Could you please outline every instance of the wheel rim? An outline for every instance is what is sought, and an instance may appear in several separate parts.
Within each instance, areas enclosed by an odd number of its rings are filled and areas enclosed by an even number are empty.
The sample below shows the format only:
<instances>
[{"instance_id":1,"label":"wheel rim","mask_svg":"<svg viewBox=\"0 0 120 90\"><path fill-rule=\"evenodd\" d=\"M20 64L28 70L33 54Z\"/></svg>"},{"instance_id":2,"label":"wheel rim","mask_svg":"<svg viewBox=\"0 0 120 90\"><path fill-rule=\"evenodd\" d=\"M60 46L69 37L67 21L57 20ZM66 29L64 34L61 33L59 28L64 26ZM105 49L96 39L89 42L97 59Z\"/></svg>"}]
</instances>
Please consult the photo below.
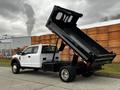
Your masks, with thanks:
<instances>
[{"instance_id":1,"label":"wheel rim","mask_svg":"<svg viewBox=\"0 0 120 90\"><path fill-rule=\"evenodd\" d=\"M13 68L13 72L16 72L17 70L17 66L15 65L14 64L12 70Z\"/></svg>"},{"instance_id":2,"label":"wheel rim","mask_svg":"<svg viewBox=\"0 0 120 90\"><path fill-rule=\"evenodd\" d=\"M63 80L68 80L69 76L69 73L67 69L63 69L61 72L61 76Z\"/></svg>"}]
</instances>

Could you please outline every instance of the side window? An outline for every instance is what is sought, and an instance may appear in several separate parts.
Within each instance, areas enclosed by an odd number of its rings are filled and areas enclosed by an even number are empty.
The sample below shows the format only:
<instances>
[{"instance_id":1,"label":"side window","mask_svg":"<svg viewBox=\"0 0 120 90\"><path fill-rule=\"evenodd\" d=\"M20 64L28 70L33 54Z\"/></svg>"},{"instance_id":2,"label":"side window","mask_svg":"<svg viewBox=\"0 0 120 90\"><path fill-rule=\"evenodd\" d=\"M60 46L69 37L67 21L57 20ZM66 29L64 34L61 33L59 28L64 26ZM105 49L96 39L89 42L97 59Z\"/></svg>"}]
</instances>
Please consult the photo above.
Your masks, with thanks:
<instances>
[{"instance_id":1,"label":"side window","mask_svg":"<svg viewBox=\"0 0 120 90\"><path fill-rule=\"evenodd\" d=\"M31 47L27 48L24 52L24 54L33 54L38 52L38 46L34 46L36 47Z\"/></svg>"},{"instance_id":2,"label":"side window","mask_svg":"<svg viewBox=\"0 0 120 90\"><path fill-rule=\"evenodd\" d=\"M54 53L56 46L43 46L42 49L42 53ZM56 49L56 51L57 51L57 50Z\"/></svg>"},{"instance_id":3,"label":"side window","mask_svg":"<svg viewBox=\"0 0 120 90\"><path fill-rule=\"evenodd\" d=\"M37 53L38 51L38 46L34 47L33 46L32 53Z\"/></svg>"},{"instance_id":4,"label":"side window","mask_svg":"<svg viewBox=\"0 0 120 90\"><path fill-rule=\"evenodd\" d=\"M31 54L32 52L32 47L27 48L24 52L24 54Z\"/></svg>"}]
</instances>

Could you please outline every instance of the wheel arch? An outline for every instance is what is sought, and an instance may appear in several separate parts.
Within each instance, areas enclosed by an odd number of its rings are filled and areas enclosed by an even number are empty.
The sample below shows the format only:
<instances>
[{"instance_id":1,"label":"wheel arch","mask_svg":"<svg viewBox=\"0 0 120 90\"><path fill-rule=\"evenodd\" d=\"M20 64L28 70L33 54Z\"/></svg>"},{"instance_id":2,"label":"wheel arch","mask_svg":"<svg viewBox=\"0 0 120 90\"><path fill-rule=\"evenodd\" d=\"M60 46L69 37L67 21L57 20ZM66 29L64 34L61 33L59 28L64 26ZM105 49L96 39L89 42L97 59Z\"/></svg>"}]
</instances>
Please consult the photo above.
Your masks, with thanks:
<instances>
[{"instance_id":1,"label":"wheel arch","mask_svg":"<svg viewBox=\"0 0 120 90\"><path fill-rule=\"evenodd\" d=\"M16 63L20 65L21 67L19 60L17 58L13 58L11 61L11 67L13 63Z\"/></svg>"}]
</instances>

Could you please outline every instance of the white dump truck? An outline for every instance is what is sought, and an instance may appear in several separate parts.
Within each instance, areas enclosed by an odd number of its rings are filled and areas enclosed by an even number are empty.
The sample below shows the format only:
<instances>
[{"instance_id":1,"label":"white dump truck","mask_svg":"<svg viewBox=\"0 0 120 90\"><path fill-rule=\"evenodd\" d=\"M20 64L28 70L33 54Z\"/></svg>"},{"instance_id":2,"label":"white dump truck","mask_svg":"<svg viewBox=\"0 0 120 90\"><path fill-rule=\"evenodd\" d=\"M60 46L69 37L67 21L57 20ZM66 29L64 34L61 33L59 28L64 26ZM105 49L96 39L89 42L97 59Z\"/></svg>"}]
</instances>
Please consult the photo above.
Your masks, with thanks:
<instances>
[{"instance_id":1,"label":"white dump truck","mask_svg":"<svg viewBox=\"0 0 120 90\"><path fill-rule=\"evenodd\" d=\"M52 62L54 51L56 48L56 46L55 45L43 44L39 44L37 45L33 45L29 46L26 48L21 52L17 53L17 54L12 56L12 64L11 62L12 66L12 72L16 74L20 72L20 69L31 68L32 68L36 71L40 69L41 67L42 69L42 64L45 62ZM60 59L59 54L56 49L56 53L54 59L55 61L59 61Z\"/></svg>"},{"instance_id":2,"label":"white dump truck","mask_svg":"<svg viewBox=\"0 0 120 90\"><path fill-rule=\"evenodd\" d=\"M55 6L47 22L46 26L54 33L60 38L70 47L74 50L75 54L74 52L73 58L70 62L70 60L66 61L61 60L59 54L60 51L64 50L65 44L63 43L61 43L61 45L59 49L57 49L57 43L56 41L56 45L43 44L37 45L33 45L28 47L20 53L13 56L12 59L11 64L12 68L12 72L15 74L19 73L21 69L31 68L37 71L37 70L42 69L40 70L46 71L59 72L59 76L62 81L67 82L73 81L75 79L76 75L81 75L85 77L89 77L89 76L93 75L96 70L100 70L103 64L111 63L114 58L115 58L116 54L112 52L110 52L105 49L95 41L92 39L78 28L76 25L77 21L80 18L78 17L82 17L82 14L66 9L62 8L58 6ZM82 59L79 62L78 59L79 55Z\"/></svg>"}]
</instances>

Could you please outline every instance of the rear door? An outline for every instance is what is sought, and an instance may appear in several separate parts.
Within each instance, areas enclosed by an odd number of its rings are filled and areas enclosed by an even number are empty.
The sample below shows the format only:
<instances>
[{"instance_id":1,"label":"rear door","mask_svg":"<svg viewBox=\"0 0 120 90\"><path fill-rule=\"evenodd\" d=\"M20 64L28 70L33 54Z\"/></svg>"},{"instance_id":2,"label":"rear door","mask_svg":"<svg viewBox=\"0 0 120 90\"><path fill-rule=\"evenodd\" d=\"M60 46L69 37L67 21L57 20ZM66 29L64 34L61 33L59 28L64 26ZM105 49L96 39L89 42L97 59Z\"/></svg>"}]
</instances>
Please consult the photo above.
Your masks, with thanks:
<instances>
[{"instance_id":1,"label":"rear door","mask_svg":"<svg viewBox=\"0 0 120 90\"><path fill-rule=\"evenodd\" d=\"M41 56L40 57L42 62L43 61L43 62L51 62L53 58L54 52L55 52L55 48L56 48L56 46L52 46L52 45L44 45L42 46ZM59 53L58 52L56 52L55 57L54 57L55 61L58 61L59 60ZM57 51L57 50L56 51Z\"/></svg>"}]
</instances>

